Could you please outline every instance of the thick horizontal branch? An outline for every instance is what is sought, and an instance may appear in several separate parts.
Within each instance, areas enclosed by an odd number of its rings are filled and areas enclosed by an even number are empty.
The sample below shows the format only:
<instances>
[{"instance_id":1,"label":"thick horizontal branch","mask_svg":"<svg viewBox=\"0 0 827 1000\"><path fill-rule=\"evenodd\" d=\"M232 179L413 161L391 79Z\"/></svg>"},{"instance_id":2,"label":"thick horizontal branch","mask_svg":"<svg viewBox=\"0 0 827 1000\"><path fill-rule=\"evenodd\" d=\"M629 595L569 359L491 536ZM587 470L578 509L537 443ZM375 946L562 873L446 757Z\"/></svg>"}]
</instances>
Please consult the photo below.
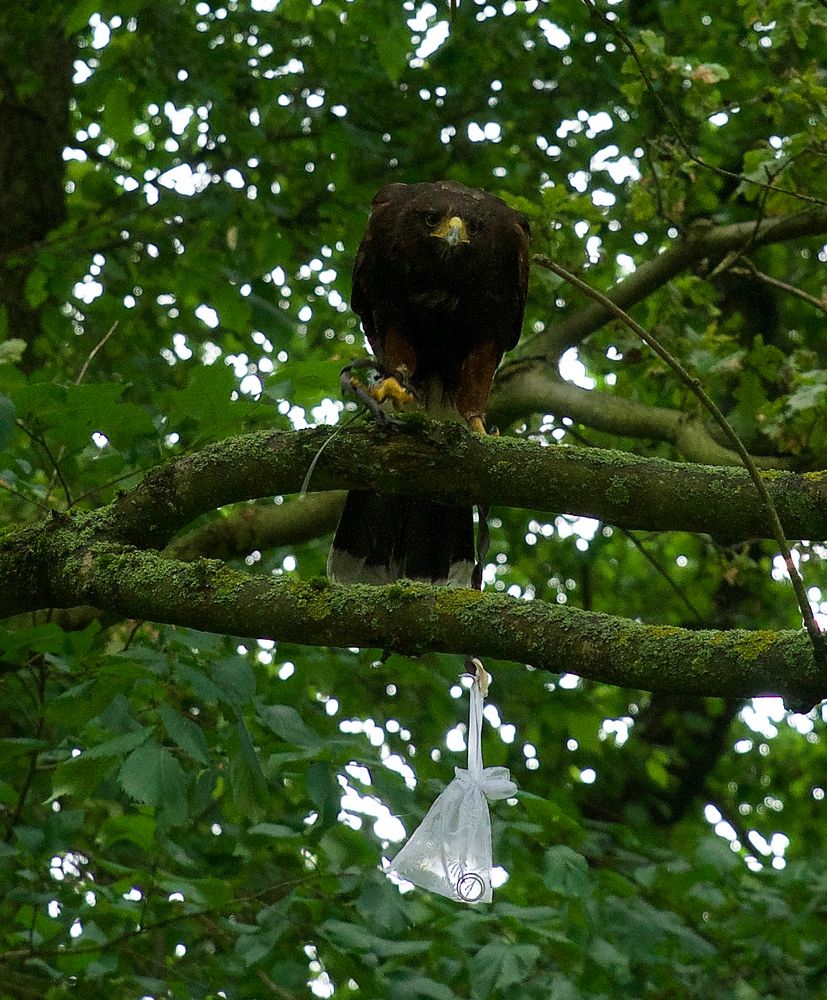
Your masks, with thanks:
<instances>
[{"instance_id":1,"label":"thick horizontal branch","mask_svg":"<svg viewBox=\"0 0 827 1000\"><path fill-rule=\"evenodd\" d=\"M622 686L676 693L736 697L778 693L793 704L809 706L827 694L827 678L818 676L806 632L691 631L673 627L650 626L537 601L525 602L507 596L403 582L386 587L352 586L251 577L215 561L182 562L166 559L154 553L99 544L67 554L53 553L50 587L57 605L90 604L112 613L225 634L261 637L310 645L376 647L408 655L437 651L510 660L558 673L572 672L593 680Z\"/></svg>"},{"instance_id":2,"label":"thick horizontal branch","mask_svg":"<svg viewBox=\"0 0 827 1000\"><path fill-rule=\"evenodd\" d=\"M702 225L692 226L683 237L661 254L650 259L608 292L607 297L625 310L641 301L680 273L707 258L716 258L734 251L827 233L827 211L815 210L784 218L768 217L757 222L746 222L717 227ZM613 317L605 308L594 302L568 315L564 321L551 323L549 332L523 342L521 354L542 355L550 359L558 358L566 349L579 344Z\"/></svg>"},{"instance_id":3,"label":"thick horizontal branch","mask_svg":"<svg viewBox=\"0 0 827 1000\"><path fill-rule=\"evenodd\" d=\"M463 426L416 419L397 432L375 428L350 428L337 434L320 454L309 487L315 491L373 486L379 491L455 498L521 508L592 516L628 529L702 531L729 540L770 536L766 519L748 475L741 469L682 464L611 451L554 446L545 448L525 439L484 437L470 433ZM230 439L151 471L138 486L98 513L97 530L113 540L159 548L198 516L233 502L298 491L310 464L333 433L327 428L295 432L261 432ZM789 538L827 538L827 473L768 472L764 473Z\"/></svg>"},{"instance_id":4,"label":"thick horizontal branch","mask_svg":"<svg viewBox=\"0 0 827 1000\"><path fill-rule=\"evenodd\" d=\"M712 465L741 466L741 460L735 452L719 444L699 418L671 408L651 406L598 390L589 390L544 373L536 364L517 364L506 367L504 376L497 379L488 407L488 416L492 423L506 426L533 413L549 413L559 417L568 417L590 428L614 435L642 439L667 441L673 444L687 460ZM778 469L790 468L792 460L774 456L753 456L753 460L759 468Z\"/></svg>"},{"instance_id":5,"label":"thick horizontal branch","mask_svg":"<svg viewBox=\"0 0 827 1000\"><path fill-rule=\"evenodd\" d=\"M60 604L48 591L50 566L58 539L63 550L100 541L160 549L199 516L232 503L299 491L310 463L318 456L310 487L318 491L374 485L378 491L460 499L528 509L591 516L629 529L705 531L725 541L770 537L767 520L751 481L743 470L681 464L609 451L541 445L523 439L483 437L455 424L440 424L415 418L397 432L378 428L350 428L335 435L327 428L296 432L262 432L233 438L156 468L139 485L106 507L89 514L55 515L0 543L0 617ZM765 472L766 480L789 538L827 538L827 473Z\"/></svg>"},{"instance_id":6,"label":"thick horizontal branch","mask_svg":"<svg viewBox=\"0 0 827 1000\"><path fill-rule=\"evenodd\" d=\"M505 596L403 583L381 588L252 577L216 561L183 562L154 551L196 517L212 509L257 496L295 492L318 454L313 486L319 489L375 484L385 491L461 497L522 507L589 514L630 527L697 529L731 537L762 534L764 520L751 483L740 470L681 465L593 449L545 448L526 440L484 438L461 427L414 420L402 431L351 428L332 439L328 429L289 433L257 433L229 440L152 471L139 486L99 511L77 515L56 514L0 545L0 616L53 607L91 606L106 614L312 645L380 647L411 655L433 650L501 658L634 688L735 697L777 692L798 705L811 704L827 692L827 678L820 678L805 633L696 632L651 626ZM827 535L827 476L771 473L768 480L791 535Z\"/></svg>"}]
</instances>

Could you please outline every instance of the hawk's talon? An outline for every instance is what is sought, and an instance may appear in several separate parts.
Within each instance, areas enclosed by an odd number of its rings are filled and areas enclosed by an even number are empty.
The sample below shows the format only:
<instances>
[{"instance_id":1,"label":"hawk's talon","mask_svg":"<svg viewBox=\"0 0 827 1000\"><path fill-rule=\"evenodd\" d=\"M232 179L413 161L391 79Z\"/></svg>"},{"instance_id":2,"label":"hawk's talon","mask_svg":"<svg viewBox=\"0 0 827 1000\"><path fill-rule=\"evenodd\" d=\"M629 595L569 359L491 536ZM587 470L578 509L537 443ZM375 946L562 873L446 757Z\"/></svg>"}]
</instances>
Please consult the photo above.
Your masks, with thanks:
<instances>
[{"instance_id":1,"label":"hawk's talon","mask_svg":"<svg viewBox=\"0 0 827 1000\"><path fill-rule=\"evenodd\" d=\"M412 403L416 397L398 381L397 376L389 375L368 391L370 395L377 403L384 403L388 398L392 400L395 409L400 409L405 405Z\"/></svg>"},{"instance_id":2,"label":"hawk's talon","mask_svg":"<svg viewBox=\"0 0 827 1000\"><path fill-rule=\"evenodd\" d=\"M466 414L465 417L469 427L473 432L485 435L487 432L482 416L478 413L474 413L472 414Z\"/></svg>"},{"instance_id":3,"label":"hawk's talon","mask_svg":"<svg viewBox=\"0 0 827 1000\"><path fill-rule=\"evenodd\" d=\"M352 374L353 369L368 369L376 370L376 362L372 359L360 359L340 370L340 381L343 395L353 397L372 414L379 425L394 427L401 425L399 421L392 419L389 415L373 397L371 393L359 379Z\"/></svg>"}]
</instances>

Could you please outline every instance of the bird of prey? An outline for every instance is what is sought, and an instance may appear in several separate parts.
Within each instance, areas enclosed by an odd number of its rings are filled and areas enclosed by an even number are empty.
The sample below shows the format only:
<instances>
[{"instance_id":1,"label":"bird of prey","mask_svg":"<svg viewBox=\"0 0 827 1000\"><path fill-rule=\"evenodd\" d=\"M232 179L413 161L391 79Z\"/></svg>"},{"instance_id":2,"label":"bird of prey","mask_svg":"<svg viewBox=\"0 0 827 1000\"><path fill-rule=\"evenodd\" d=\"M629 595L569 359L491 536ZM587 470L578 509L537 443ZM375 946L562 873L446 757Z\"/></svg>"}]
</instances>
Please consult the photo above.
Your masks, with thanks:
<instances>
[{"instance_id":1,"label":"bird of prey","mask_svg":"<svg viewBox=\"0 0 827 1000\"><path fill-rule=\"evenodd\" d=\"M351 301L384 376L370 393L379 402L390 398L399 407L416 401L431 415L464 420L472 430L484 433L484 415L494 373L502 357L519 340L527 290L529 263L529 224L523 216L492 194L449 181L410 184L392 183L382 188L373 200L370 219L356 256ZM414 497L384 495L361 490L349 492L328 560L328 577L339 582L386 583L401 577L455 586L470 586L474 564L473 518L471 505L446 505Z\"/></svg>"}]
</instances>

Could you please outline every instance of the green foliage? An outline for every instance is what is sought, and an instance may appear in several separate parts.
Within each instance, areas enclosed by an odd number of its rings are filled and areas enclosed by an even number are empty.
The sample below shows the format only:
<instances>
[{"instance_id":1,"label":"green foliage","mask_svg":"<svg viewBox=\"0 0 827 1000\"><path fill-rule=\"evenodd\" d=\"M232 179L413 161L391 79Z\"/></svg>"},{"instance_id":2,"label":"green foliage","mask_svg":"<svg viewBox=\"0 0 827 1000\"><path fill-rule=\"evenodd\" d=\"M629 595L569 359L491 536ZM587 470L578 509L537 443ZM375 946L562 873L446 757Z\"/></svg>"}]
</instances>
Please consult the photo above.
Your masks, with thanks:
<instances>
[{"instance_id":1,"label":"green foliage","mask_svg":"<svg viewBox=\"0 0 827 1000\"><path fill-rule=\"evenodd\" d=\"M0 627L0 993L14 997L355 997L411 999L782 998L825 994L824 721L711 701L680 702L497 662L484 735L485 763L508 766L521 787L517 803L492 807L495 861L509 875L490 906L467 908L391 883L380 869L464 760L445 735L467 721L457 659L429 653L416 660L96 618L74 611ZM347 308L350 272L372 195L386 181L448 177L495 191L530 217L535 245L606 290L689 229L800 214L824 197L824 6L804 0L611 4L620 34L578 0L463 3L449 31L447 5L356 0L233 0L222 6L185 0L77 0L62 4L13 2L0 11L0 128L21 145L34 141L20 121L46 121L67 202L40 234L14 242L24 198L0 200L0 333L0 512L5 530L23 528L51 510L94 509L167 459L252 428L297 426L340 416L338 370L364 350L357 321ZM712 257L647 296L634 315L702 378L751 449L822 469L827 451L823 286L824 236L746 248L731 261ZM671 625L766 628L800 625L787 585L772 578L773 547L673 533L650 537L554 513L495 510L486 583L497 591ZM580 345L579 358L598 389L642 405L697 413L695 401L627 330L611 323ZM545 444L586 443L678 458L674 445L531 412L510 429ZM549 274L534 273L521 354L545 368L545 338L583 302ZM271 550L252 541L236 558L252 574L323 574L327 537ZM75 76L68 110L37 60L69 39ZM822 548L802 545L802 564L816 605L827 591ZM15 328L18 306L36 318L37 337ZM42 154L26 151L35 185ZM806 297L765 284L768 273Z\"/></svg>"}]
</instances>

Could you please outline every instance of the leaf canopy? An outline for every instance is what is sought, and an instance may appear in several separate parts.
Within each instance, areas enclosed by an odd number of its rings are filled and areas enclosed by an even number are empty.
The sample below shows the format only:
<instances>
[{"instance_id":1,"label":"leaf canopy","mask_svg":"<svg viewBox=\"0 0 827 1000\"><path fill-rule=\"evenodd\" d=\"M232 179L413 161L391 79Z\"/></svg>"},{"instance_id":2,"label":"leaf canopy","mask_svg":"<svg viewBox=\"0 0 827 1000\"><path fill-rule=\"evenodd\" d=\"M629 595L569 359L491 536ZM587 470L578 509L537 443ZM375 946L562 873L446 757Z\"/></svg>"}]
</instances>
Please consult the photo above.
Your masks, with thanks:
<instances>
[{"instance_id":1,"label":"leaf canopy","mask_svg":"<svg viewBox=\"0 0 827 1000\"><path fill-rule=\"evenodd\" d=\"M465 0L451 25L448 4L413 0L70 0L6 0L0 20L0 516L32 576L48 574L48 557L25 544L43 518L62 534L170 459L190 457L196 474L203 447L257 429L289 431L346 417L338 370L365 350L348 302L350 273L372 196L386 181L449 178L496 192L531 219L535 252L560 260L604 292L620 288L628 309L697 375L764 466L809 471L816 485L827 458L824 151L827 141L823 2L793 0L736 3ZM508 766L521 788L517 803L492 808L498 886L493 905L470 909L391 883L380 869L462 763L466 715L458 657L284 642L276 636L222 635L79 607L10 618L0 629L0 992L17 998L74 996L459 998L583 1000L672 997L770 1000L825 993L824 716L788 713L776 698L743 703L624 689L509 661L485 663L495 677L484 726L485 764ZM490 591L662 625L695 628L798 629L801 621L773 544L677 532L627 532L572 512L495 508L485 578ZM609 322L551 273L535 270L522 342L502 368L491 407L505 437L717 464L723 448L688 389L620 323ZM259 580L323 575L332 511L280 496L212 511L187 528L193 553L221 557ZM827 616L823 538L800 540L796 550L816 613ZM622 475L611 487L632 506Z\"/></svg>"}]
</instances>

